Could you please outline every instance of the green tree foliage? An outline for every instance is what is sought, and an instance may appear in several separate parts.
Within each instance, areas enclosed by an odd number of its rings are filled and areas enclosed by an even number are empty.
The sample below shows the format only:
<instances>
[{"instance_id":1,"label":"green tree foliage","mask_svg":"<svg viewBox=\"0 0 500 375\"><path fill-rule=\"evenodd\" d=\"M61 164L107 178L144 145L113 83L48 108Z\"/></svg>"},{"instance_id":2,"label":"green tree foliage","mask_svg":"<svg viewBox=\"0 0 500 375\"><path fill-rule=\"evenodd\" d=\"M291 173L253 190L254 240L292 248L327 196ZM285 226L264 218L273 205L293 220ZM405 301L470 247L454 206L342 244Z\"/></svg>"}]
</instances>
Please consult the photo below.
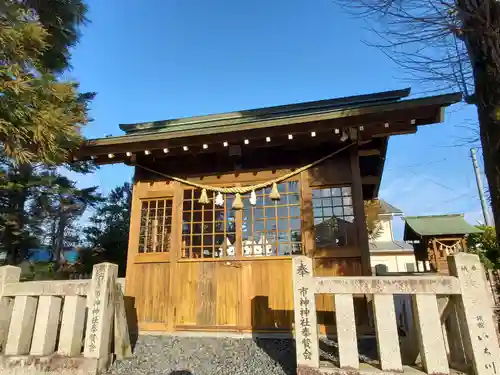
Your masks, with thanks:
<instances>
[{"instance_id":1,"label":"green tree foliage","mask_svg":"<svg viewBox=\"0 0 500 375\"><path fill-rule=\"evenodd\" d=\"M58 259L63 247L72 244L71 241L78 243L80 239L74 236L74 227L87 208L100 201L100 195L96 193L96 187L78 189L74 182L58 173L56 169L39 164L25 164L17 166L4 160L0 165L0 244L3 250L7 251L9 264L15 264L27 257L29 248L45 245L54 250Z\"/></svg>"},{"instance_id":2,"label":"green tree foliage","mask_svg":"<svg viewBox=\"0 0 500 375\"><path fill-rule=\"evenodd\" d=\"M497 269L500 268L500 247L497 240L495 228L493 227L481 225L477 227L484 232L469 235L468 240L468 247L470 252L478 255L486 268L493 268Z\"/></svg>"},{"instance_id":3,"label":"green tree foliage","mask_svg":"<svg viewBox=\"0 0 500 375\"><path fill-rule=\"evenodd\" d=\"M79 94L77 82L65 82L57 79L54 69L61 69L67 66L68 49L76 40L76 35L65 39L57 34L50 34L57 22L58 14L47 16L46 12L60 10L65 7L49 8L38 14L35 8L30 8L28 2L5 0L0 6L0 130L1 152L18 164L25 164L39 161L49 164L59 164L66 161L69 152L82 141L80 127L88 123L88 103L94 97L93 93ZM42 20L51 20L52 25L43 26ZM79 19L75 19L74 25L78 25ZM59 53L58 57L50 54ZM50 52L54 46L58 47Z\"/></svg>"},{"instance_id":4,"label":"green tree foliage","mask_svg":"<svg viewBox=\"0 0 500 375\"><path fill-rule=\"evenodd\" d=\"M96 192L97 187L83 188L84 189L77 188L75 182L53 171L48 177L51 184L38 188L36 196L32 201L33 208L39 210L38 217L43 218L44 227L43 231L45 240L54 252L55 271L59 267L62 251L65 246L73 245L78 243L80 239L74 230L78 220L83 214L88 207L96 206L102 199L100 194Z\"/></svg>"},{"instance_id":5,"label":"green tree foliage","mask_svg":"<svg viewBox=\"0 0 500 375\"><path fill-rule=\"evenodd\" d=\"M94 253L94 259L115 263L119 265L119 272L120 276L124 276L125 272L130 220L130 213L132 197L132 188L130 183L126 183L112 190L105 201L97 207L94 214L89 220L91 224L84 230L85 232L87 241Z\"/></svg>"},{"instance_id":6,"label":"green tree foliage","mask_svg":"<svg viewBox=\"0 0 500 375\"><path fill-rule=\"evenodd\" d=\"M366 224L369 240L373 242L380 236L382 232L382 228L380 224L379 217L381 213L381 207L380 202L377 198L377 200L364 201L364 208L365 212Z\"/></svg>"},{"instance_id":7,"label":"green tree foliage","mask_svg":"<svg viewBox=\"0 0 500 375\"><path fill-rule=\"evenodd\" d=\"M94 188L77 189L74 182L59 174L55 167L67 161L68 154L82 141L81 127L88 123L88 103L94 97L94 93L78 93L78 83L61 80L61 75L70 65L70 48L78 42L80 28L86 21L87 8L83 0L5 0L0 3L0 244L8 253L9 263L16 263L26 257L28 248L47 244L59 253L64 244L78 241L76 222L89 204L93 204L99 198ZM73 171L88 172L94 167L87 163L77 163L69 166Z\"/></svg>"},{"instance_id":8,"label":"green tree foliage","mask_svg":"<svg viewBox=\"0 0 500 375\"><path fill-rule=\"evenodd\" d=\"M28 8L33 10L37 15L40 23L48 33L46 41L50 48L46 48L43 52L40 58L43 66L50 71L55 72L62 72L70 66L70 48L76 45L80 36L80 27L87 23L86 15L88 8L86 4L80 0L24 0L24 5Z\"/></svg>"},{"instance_id":9,"label":"green tree foliage","mask_svg":"<svg viewBox=\"0 0 500 375\"><path fill-rule=\"evenodd\" d=\"M37 245L36 236L28 229L31 227L36 228L37 224L35 218L26 211L27 203L30 200L34 190L42 183L41 178L34 170L31 166L26 165L21 168L11 168L13 166L5 163L1 166L0 173L0 239L3 249L7 251L9 261L12 265L20 258L24 257L28 248Z\"/></svg>"}]
</instances>

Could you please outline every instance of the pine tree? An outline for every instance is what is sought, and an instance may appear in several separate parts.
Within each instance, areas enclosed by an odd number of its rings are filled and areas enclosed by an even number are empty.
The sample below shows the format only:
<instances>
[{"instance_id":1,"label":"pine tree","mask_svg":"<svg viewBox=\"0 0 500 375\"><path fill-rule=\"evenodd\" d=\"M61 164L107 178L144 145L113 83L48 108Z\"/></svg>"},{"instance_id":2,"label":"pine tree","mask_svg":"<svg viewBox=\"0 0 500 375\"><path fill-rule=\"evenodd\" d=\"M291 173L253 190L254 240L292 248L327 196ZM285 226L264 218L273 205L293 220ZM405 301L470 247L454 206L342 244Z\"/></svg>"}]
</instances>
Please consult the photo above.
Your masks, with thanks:
<instances>
[{"instance_id":1,"label":"pine tree","mask_svg":"<svg viewBox=\"0 0 500 375\"><path fill-rule=\"evenodd\" d=\"M36 13L39 21L48 34L46 41L50 47L45 49L40 58L43 66L50 71L55 72L61 72L67 69L70 65L70 48L76 45L80 37L80 27L84 25L88 22L86 15L88 8L86 4L81 0L24 0L25 6Z\"/></svg>"},{"instance_id":2,"label":"pine tree","mask_svg":"<svg viewBox=\"0 0 500 375\"><path fill-rule=\"evenodd\" d=\"M119 265L119 274L124 275L125 271L128 242L131 203L132 199L132 188L130 183L126 183L113 189L106 199L96 210L94 214L89 220L91 224L84 230L88 242L91 248L99 253L99 260L115 263Z\"/></svg>"},{"instance_id":3,"label":"pine tree","mask_svg":"<svg viewBox=\"0 0 500 375\"><path fill-rule=\"evenodd\" d=\"M88 122L88 102L94 97L92 93L78 94L78 83L58 80L53 69L63 68L67 62L57 62L47 56L52 46L49 41L56 42L55 36L49 33L50 28L45 28L36 10L21 2L10 0L5 0L0 7L0 91L0 132L1 152L18 164L23 164L39 161L49 164L58 164L66 161L69 152L82 141L80 128Z\"/></svg>"}]
</instances>

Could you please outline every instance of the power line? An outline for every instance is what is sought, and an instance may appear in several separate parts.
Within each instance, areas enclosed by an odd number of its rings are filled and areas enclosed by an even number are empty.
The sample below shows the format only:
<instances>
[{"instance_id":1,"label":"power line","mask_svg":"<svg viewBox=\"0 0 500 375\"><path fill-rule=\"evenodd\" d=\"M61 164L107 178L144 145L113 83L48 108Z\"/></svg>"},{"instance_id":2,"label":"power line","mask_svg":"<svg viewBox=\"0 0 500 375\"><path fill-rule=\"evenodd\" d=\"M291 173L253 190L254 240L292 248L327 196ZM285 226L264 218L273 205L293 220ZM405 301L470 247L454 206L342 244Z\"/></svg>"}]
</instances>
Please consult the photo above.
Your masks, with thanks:
<instances>
[{"instance_id":1,"label":"power line","mask_svg":"<svg viewBox=\"0 0 500 375\"><path fill-rule=\"evenodd\" d=\"M418 164L403 166L398 166L390 168L386 168L387 171L399 169L416 168L418 167L431 165L447 161L447 158L443 158L443 159L436 160Z\"/></svg>"},{"instance_id":2,"label":"power line","mask_svg":"<svg viewBox=\"0 0 500 375\"><path fill-rule=\"evenodd\" d=\"M453 192L457 190L452 188L451 188L426 176L421 174L417 174L416 172L410 170L409 172L418 177L422 177L422 178L439 186L443 188Z\"/></svg>"}]
</instances>

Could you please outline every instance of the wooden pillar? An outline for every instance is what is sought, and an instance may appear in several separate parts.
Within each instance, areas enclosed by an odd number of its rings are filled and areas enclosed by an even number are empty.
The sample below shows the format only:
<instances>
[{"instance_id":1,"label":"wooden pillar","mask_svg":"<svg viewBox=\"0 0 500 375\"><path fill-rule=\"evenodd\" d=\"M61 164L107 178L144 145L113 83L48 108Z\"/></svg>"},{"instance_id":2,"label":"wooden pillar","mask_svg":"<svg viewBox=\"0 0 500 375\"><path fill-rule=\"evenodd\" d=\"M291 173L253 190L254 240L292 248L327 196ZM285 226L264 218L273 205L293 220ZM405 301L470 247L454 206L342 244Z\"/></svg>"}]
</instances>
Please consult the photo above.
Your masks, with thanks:
<instances>
[{"instance_id":1,"label":"wooden pillar","mask_svg":"<svg viewBox=\"0 0 500 375\"><path fill-rule=\"evenodd\" d=\"M461 239L461 243L463 252L468 252L468 250L467 241L465 237L464 237Z\"/></svg>"},{"instance_id":2,"label":"wooden pillar","mask_svg":"<svg viewBox=\"0 0 500 375\"><path fill-rule=\"evenodd\" d=\"M426 239L427 253L427 258L431 266L431 271L433 266L435 272L439 272L438 263L438 257L436 244L436 240L437 239L434 238L430 239Z\"/></svg>"},{"instance_id":3,"label":"wooden pillar","mask_svg":"<svg viewBox=\"0 0 500 375\"><path fill-rule=\"evenodd\" d=\"M134 262L138 247L139 241L141 207L141 203L137 193L138 188L137 181L134 175L134 182L132 192L132 199L130 217L130 222L128 246L127 256L126 275L124 291L125 295L130 295L129 286L131 283L133 286L134 268ZM137 167L136 169L136 175L137 173Z\"/></svg>"},{"instance_id":4,"label":"wooden pillar","mask_svg":"<svg viewBox=\"0 0 500 375\"><path fill-rule=\"evenodd\" d=\"M168 295L167 300L168 304L167 313L167 328L169 331L173 331L175 324L175 311L177 304L182 298L182 296L178 297L178 287L175 282L177 273L178 261L182 256L183 247L182 244L183 210L184 192L184 186L178 182L172 181L171 183L174 187L173 189L174 193L172 205L172 235L171 242L169 270L170 271L169 278Z\"/></svg>"},{"instance_id":5,"label":"wooden pillar","mask_svg":"<svg viewBox=\"0 0 500 375\"><path fill-rule=\"evenodd\" d=\"M310 257L314 257L315 247L314 220L312 197L312 190L310 186L309 171L303 171L300 175L301 206L301 220L303 253Z\"/></svg>"},{"instance_id":6,"label":"wooden pillar","mask_svg":"<svg viewBox=\"0 0 500 375\"><path fill-rule=\"evenodd\" d=\"M236 244L235 249L235 259L240 260L243 258L243 209L244 208L235 210L235 224L236 228L235 239ZM241 183L237 183L233 185L236 187L241 187Z\"/></svg>"},{"instance_id":7,"label":"wooden pillar","mask_svg":"<svg viewBox=\"0 0 500 375\"><path fill-rule=\"evenodd\" d=\"M358 246L360 250L363 276L371 276L371 270L369 246L364 207L364 203L362 187L362 183L359 164L358 146L353 146L349 149L350 153L350 163L352 178L352 192L353 206L358 237Z\"/></svg>"}]
</instances>

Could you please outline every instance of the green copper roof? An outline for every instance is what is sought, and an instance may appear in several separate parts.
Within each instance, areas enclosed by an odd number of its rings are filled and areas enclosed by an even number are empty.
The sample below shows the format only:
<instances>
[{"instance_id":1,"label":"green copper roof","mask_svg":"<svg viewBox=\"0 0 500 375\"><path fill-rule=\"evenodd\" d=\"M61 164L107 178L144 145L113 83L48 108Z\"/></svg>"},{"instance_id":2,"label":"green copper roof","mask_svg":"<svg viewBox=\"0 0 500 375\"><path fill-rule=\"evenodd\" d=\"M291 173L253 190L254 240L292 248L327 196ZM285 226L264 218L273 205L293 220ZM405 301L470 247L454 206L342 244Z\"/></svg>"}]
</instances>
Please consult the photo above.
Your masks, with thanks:
<instances>
[{"instance_id":1,"label":"green copper roof","mask_svg":"<svg viewBox=\"0 0 500 375\"><path fill-rule=\"evenodd\" d=\"M411 116L413 112L435 114L438 107L442 109L461 100L461 93L456 93L412 99L407 99L411 89L404 89L371 94L285 105L256 109L202 116L131 124L121 124L119 128L127 134L87 140L80 148L77 156L82 159L97 155L106 155L110 153L123 153L127 151L142 151L147 147L162 149L167 141L174 144L177 139L198 138L197 142L200 143L199 137L220 135L246 131L253 131L263 129L305 125L315 123L321 123L323 127L336 121L342 128L351 122L346 119L354 117L365 118L367 125L377 124L369 118L380 117L377 121L385 122L384 117L388 120L392 114L407 113L407 117ZM433 118L425 118L423 123L416 125L425 125L441 121Z\"/></svg>"},{"instance_id":2,"label":"green copper roof","mask_svg":"<svg viewBox=\"0 0 500 375\"><path fill-rule=\"evenodd\" d=\"M253 109L210 115L198 116L186 118L165 120L130 124L120 124L120 129L126 132L126 134L142 134L155 133L174 132L198 129L202 130L216 126L224 126L249 123L257 121L271 120L279 118L316 114L334 111L354 109L365 106L392 103L399 101L410 94L410 87L406 89L331 99Z\"/></svg>"},{"instance_id":3,"label":"green copper roof","mask_svg":"<svg viewBox=\"0 0 500 375\"><path fill-rule=\"evenodd\" d=\"M482 232L479 229L467 223L462 214L457 214L455 215L418 216L404 218L405 222L404 240L411 240L419 238L417 237L430 236L453 235L462 235Z\"/></svg>"}]
</instances>

